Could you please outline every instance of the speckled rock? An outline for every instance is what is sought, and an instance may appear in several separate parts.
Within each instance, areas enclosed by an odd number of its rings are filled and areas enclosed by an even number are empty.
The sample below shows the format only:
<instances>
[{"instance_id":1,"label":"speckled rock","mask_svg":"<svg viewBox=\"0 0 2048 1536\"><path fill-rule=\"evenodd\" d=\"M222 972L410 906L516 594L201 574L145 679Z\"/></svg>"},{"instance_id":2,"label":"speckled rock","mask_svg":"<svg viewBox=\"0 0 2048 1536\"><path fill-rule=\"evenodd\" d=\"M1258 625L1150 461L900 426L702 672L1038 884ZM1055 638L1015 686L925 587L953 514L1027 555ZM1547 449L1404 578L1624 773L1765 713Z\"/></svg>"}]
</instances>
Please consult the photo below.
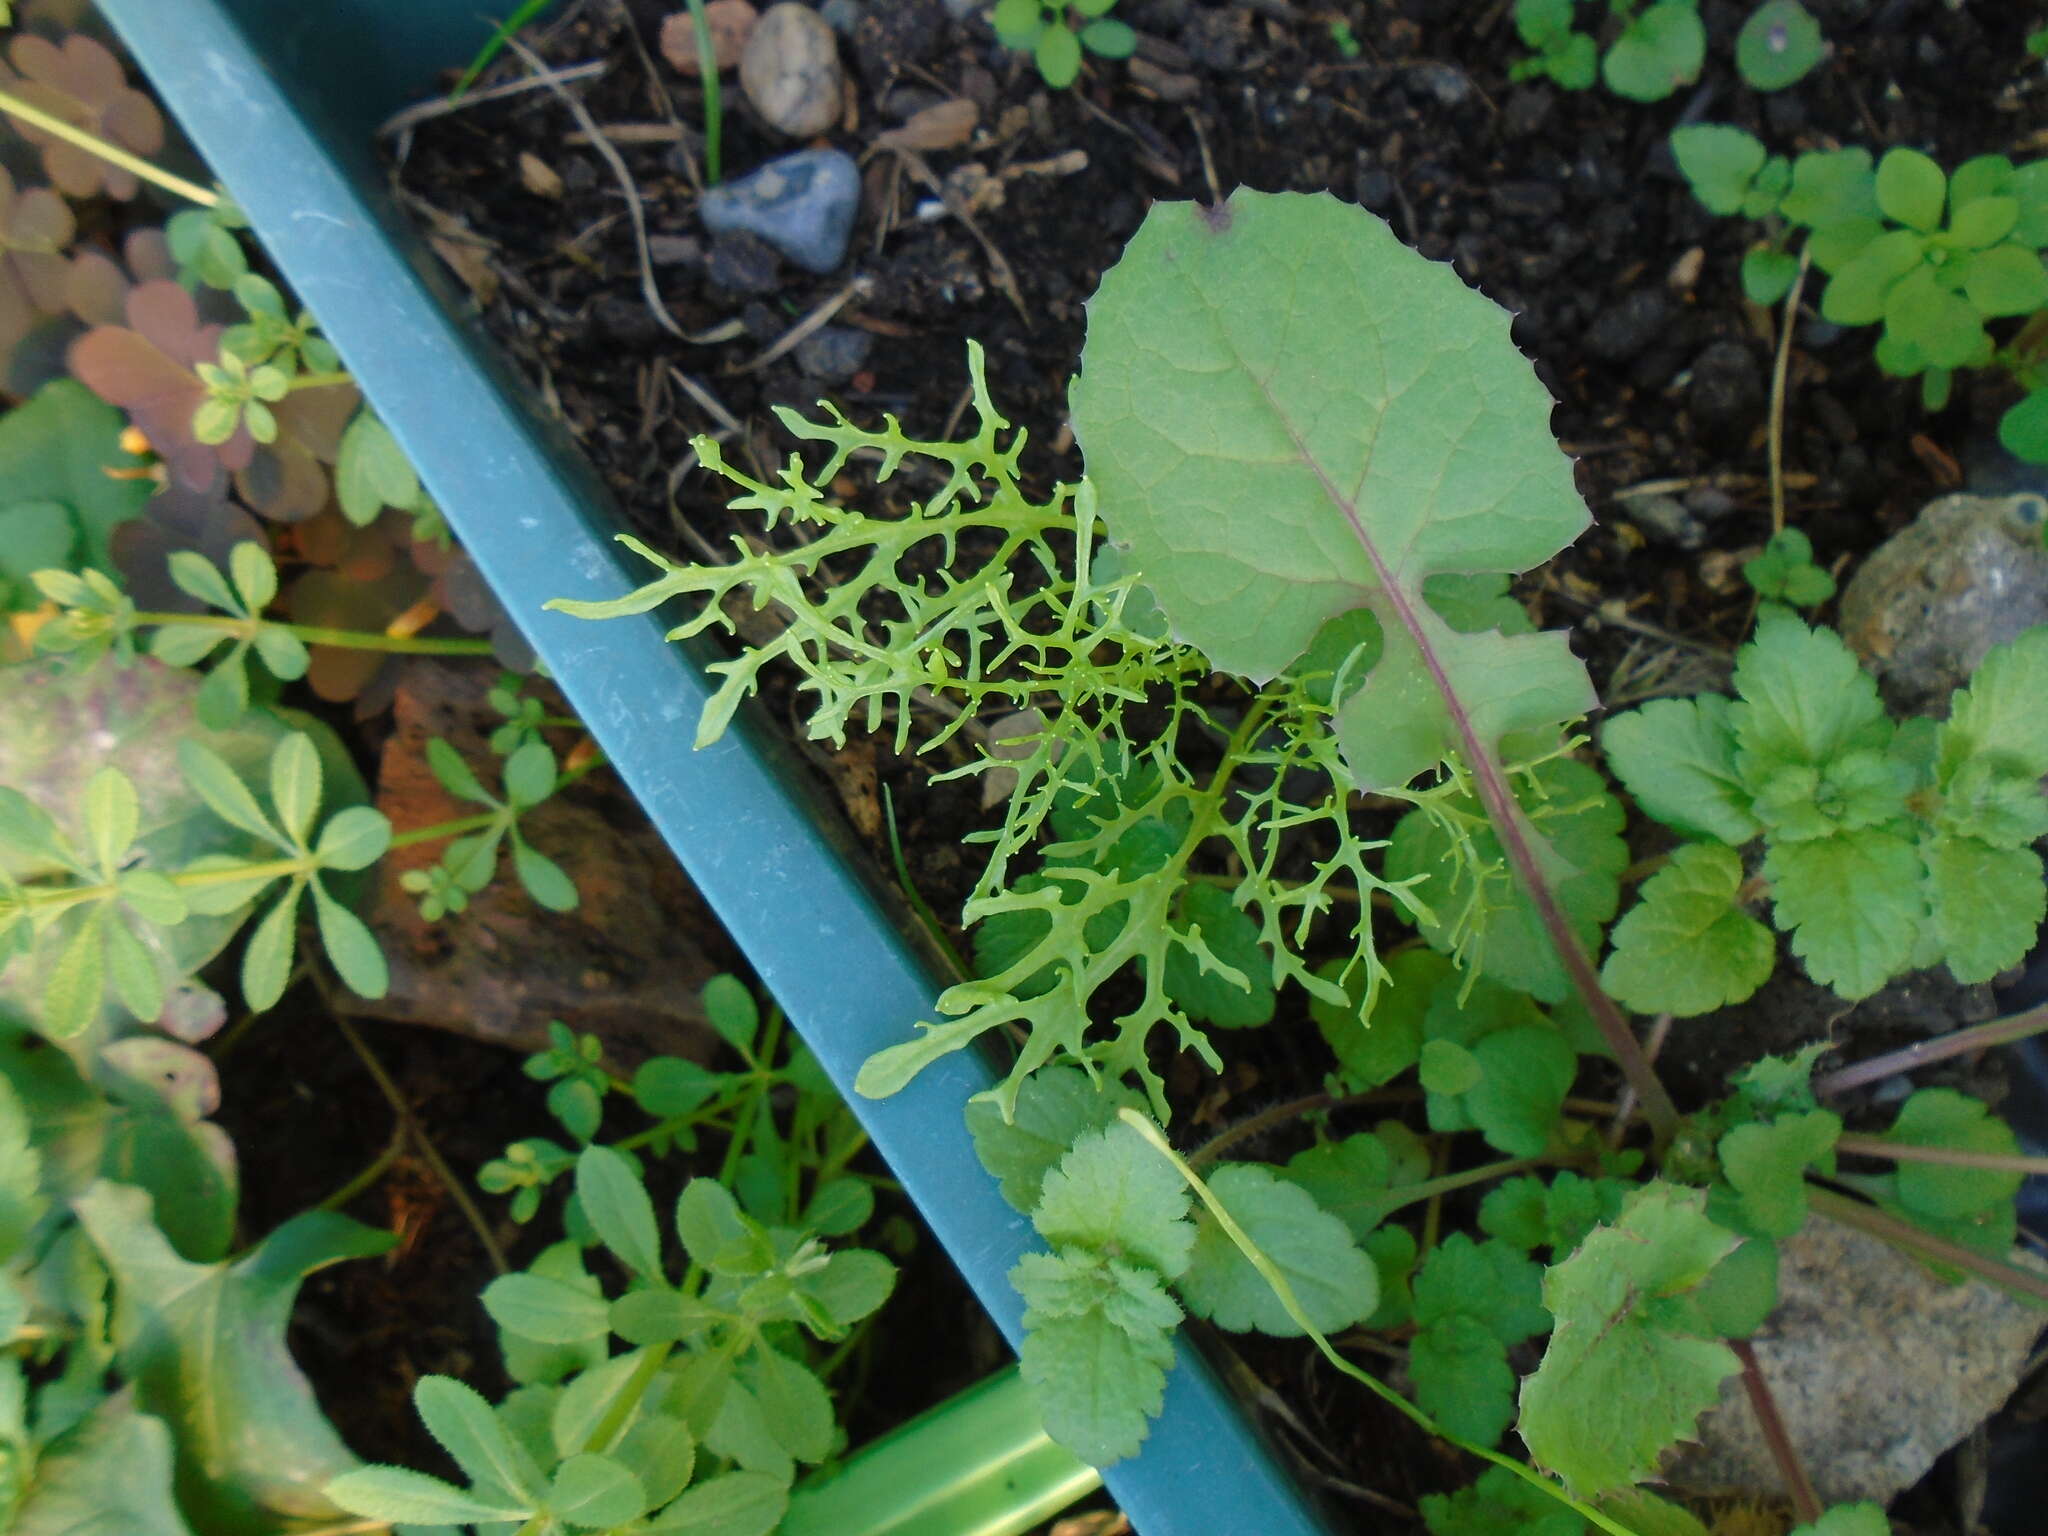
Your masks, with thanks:
<instances>
[{"instance_id":1,"label":"speckled rock","mask_svg":"<svg viewBox=\"0 0 2048 1536\"><path fill-rule=\"evenodd\" d=\"M1780 1304L1753 1341L1762 1374L1823 1502L1883 1501L1919 1480L1936 1459L2009 1398L2047 1315L1979 1282L1950 1286L1876 1238L1817 1217L1781 1246ZM1666 1474L1681 1491L1784 1492L1737 1374L1725 1380L1719 1405L1701 1419L1699 1445L1688 1448Z\"/></svg>"},{"instance_id":2,"label":"speckled rock","mask_svg":"<svg viewBox=\"0 0 2048 1536\"><path fill-rule=\"evenodd\" d=\"M1913 523L1878 549L1859 567L1843 594L1839 621L1844 638L1879 680L1888 701L1900 712L1946 715L1950 693L1964 683L1990 648L2048 620L2048 553L2041 534L2048 517L2048 499L2032 493L1998 497L1953 494L1930 503Z\"/></svg>"},{"instance_id":3,"label":"speckled rock","mask_svg":"<svg viewBox=\"0 0 2048 1536\"><path fill-rule=\"evenodd\" d=\"M791 137L805 138L827 131L841 119L844 85L836 38L829 23L810 7L787 0L762 13L748 37L740 59L740 81L747 97L768 126Z\"/></svg>"},{"instance_id":4,"label":"speckled rock","mask_svg":"<svg viewBox=\"0 0 2048 1536\"><path fill-rule=\"evenodd\" d=\"M699 213L705 229L714 234L740 230L759 236L792 261L814 273L831 272L844 257L861 192L859 171L853 159L840 150L805 150L774 160L744 177L708 191L699 202Z\"/></svg>"}]
</instances>

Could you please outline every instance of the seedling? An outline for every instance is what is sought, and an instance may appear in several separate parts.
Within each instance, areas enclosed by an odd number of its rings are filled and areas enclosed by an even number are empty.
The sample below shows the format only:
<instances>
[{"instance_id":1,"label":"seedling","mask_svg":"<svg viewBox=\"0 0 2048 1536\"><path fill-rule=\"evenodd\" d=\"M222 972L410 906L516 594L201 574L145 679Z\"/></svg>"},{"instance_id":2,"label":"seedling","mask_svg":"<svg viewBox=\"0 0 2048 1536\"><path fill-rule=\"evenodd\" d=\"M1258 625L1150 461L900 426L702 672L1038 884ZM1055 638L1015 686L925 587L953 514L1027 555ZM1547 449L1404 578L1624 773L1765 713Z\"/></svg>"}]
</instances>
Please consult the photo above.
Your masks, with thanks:
<instances>
[{"instance_id":1,"label":"seedling","mask_svg":"<svg viewBox=\"0 0 2048 1536\"><path fill-rule=\"evenodd\" d=\"M1517 0L1514 15L1520 39L1534 54L1511 65L1510 78L1521 80L1545 77L1567 90L1586 90L1600 77L1615 94L1640 102L1660 101L1697 79L1704 61L1706 40L1696 0L1658 0L1638 10L1637 0L1607 0L1608 18L1621 26L1603 57L1594 33L1577 30L1577 0ZM1765 0L1749 17L1737 39L1735 63L1745 83L1760 91L1775 91L1794 84L1813 68L1825 52L1819 26L1798 0Z\"/></svg>"},{"instance_id":2,"label":"seedling","mask_svg":"<svg viewBox=\"0 0 2048 1536\"><path fill-rule=\"evenodd\" d=\"M1126 23L1108 15L1116 0L1000 0L990 17L998 39L1008 48L1030 51L1042 79L1053 88L1068 88L1078 76L1084 51L1106 59L1128 58L1136 47L1136 35Z\"/></svg>"},{"instance_id":3,"label":"seedling","mask_svg":"<svg viewBox=\"0 0 2048 1536\"><path fill-rule=\"evenodd\" d=\"M1894 146L1877 162L1862 148L1809 152L1793 160L1769 154L1754 136L1725 125L1698 125L1674 131L1671 146L1697 197L1712 211L1766 221L1767 237L1743 262L1743 283L1751 300L1772 303L1788 290L1798 266L1789 242L1801 230L1814 265L1830 277L1821 297L1822 317L1839 325L1882 324L1876 360L1893 377L1921 378L1923 404L1932 411L1947 404L1958 369L2002 366L2029 391L2001 420L2000 438L2011 451L2030 462L2048 462L2048 375L2034 325L2024 325L2002 349L1987 328L1998 320L2037 316L2048 304L2048 274L2040 255L2048 240L2048 160L2017 166L1999 154L1968 160L1949 175L1919 150Z\"/></svg>"}]
</instances>

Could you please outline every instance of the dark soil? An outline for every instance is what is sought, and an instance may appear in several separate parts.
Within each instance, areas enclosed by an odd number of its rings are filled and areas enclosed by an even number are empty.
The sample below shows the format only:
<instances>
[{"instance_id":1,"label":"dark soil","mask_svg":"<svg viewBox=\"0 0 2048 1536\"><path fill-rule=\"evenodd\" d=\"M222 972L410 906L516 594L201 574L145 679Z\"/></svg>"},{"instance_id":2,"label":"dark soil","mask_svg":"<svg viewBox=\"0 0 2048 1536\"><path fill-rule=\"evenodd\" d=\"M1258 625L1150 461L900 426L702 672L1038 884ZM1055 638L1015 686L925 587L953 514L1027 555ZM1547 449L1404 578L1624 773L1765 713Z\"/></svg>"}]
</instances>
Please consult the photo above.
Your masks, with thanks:
<instances>
[{"instance_id":1,"label":"dark soil","mask_svg":"<svg viewBox=\"0 0 2048 1536\"><path fill-rule=\"evenodd\" d=\"M965 409L965 340L984 345L997 406L1031 433L1026 465L1038 491L1082 470L1063 417L1090 294L1154 199L1217 199L1236 187L1326 192L1361 204L1515 314L1514 334L1558 402L1554 423L1599 525L1519 590L1546 627L1571 627L1608 704L1720 685L1751 610L1736 567L1770 532L1765 443L1778 316L1744 304L1736 275L1751 226L1707 214L1676 174L1665 139L1683 121L1736 121L1778 149L1913 144L1949 165L1988 151L2029 158L2042 78L2024 73L2025 6L1952 7L1937 0L1808 0L1835 51L1815 76L1769 99L1743 88L1728 63L1745 6L1704 0L1709 67L1696 89L1653 106L1508 80L1519 47L1507 1L1365 0L1318 8L1282 0L1124 0L1116 12L1142 34L1137 64L1092 62L1074 90L1053 93L975 17L955 22L940 0L866 6L842 47L855 100L832 142L856 154L916 110L959 96L980 109L975 140L922 158L957 200L974 198L976 232L946 212L907 156L873 153L849 260L817 278L705 236L695 217L701 97L655 53L661 0L618 5L585 0L533 38L550 65L607 64L572 88L617 144L655 239L659 296L696 345L677 340L649 312L622 188L558 101L541 89L435 116L389 144L399 191L462 263L485 320L597 466L630 528L672 552L721 547L737 526L707 476L680 473L693 433L726 431L727 456L761 474L796 446L771 413L828 395L856 420L896 413L912 437L950 435ZM1822 564L1848 568L1960 476L2002 402L1966 391L1939 417L1871 362L1869 333L1842 333L1814 317L1815 285L1791 347L1784 419L1789 521L1811 534ZM1467 1471L1296 1350L1256 1343L1247 1352L1292 1406L1310 1475L1410 1505L1420 1493L1466 1481ZM879 857L887 857L874 789L891 787L917 885L948 916L974 878L958 837L983 819L970 785L930 786L930 765L862 742L813 759ZM1685 1101L1711 1097L1728 1067L1842 1028L1840 1011L1788 980L1759 1005L1675 1032L1665 1058ZM1325 1067L1312 1034L1273 1030L1220 1081L1187 1064L1174 1077L1194 1133L1318 1085ZM1934 996L1916 981L1861 1011L1872 1050L1989 1014L1988 992ZM856 365L764 353L857 282L831 322L867 340ZM735 175L795 146L759 125L728 75L723 158ZM1384 1507L1354 1495L1361 1528L1383 1528ZM1346 59L1330 30L1341 19L1361 49ZM701 386L728 420L699 403L676 373Z\"/></svg>"}]
</instances>

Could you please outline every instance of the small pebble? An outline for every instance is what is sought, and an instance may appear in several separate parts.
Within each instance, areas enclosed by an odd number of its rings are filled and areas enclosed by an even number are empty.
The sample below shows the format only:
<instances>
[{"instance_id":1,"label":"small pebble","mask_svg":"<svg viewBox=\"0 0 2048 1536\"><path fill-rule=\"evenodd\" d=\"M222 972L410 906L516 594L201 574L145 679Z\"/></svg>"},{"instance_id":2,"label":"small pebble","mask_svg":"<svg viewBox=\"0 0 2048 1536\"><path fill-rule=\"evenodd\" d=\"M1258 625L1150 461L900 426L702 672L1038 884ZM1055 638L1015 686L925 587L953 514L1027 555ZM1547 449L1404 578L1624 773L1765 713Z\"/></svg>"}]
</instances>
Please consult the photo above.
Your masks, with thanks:
<instances>
[{"instance_id":1,"label":"small pebble","mask_svg":"<svg viewBox=\"0 0 2048 1536\"><path fill-rule=\"evenodd\" d=\"M1626 504L1628 518L1650 541L1685 551L1697 550L1705 545L1708 536L1706 525L1675 497L1665 494L1631 499Z\"/></svg>"},{"instance_id":2,"label":"small pebble","mask_svg":"<svg viewBox=\"0 0 2048 1536\"><path fill-rule=\"evenodd\" d=\"M791 0L771 6L756 22L740 59L740 80L747 98L768 126L791 137L804 138L825 132L840 120L843 98L843 76L833 29L815 10Z\"/></svg>"},{"instance_id":3,"label":"small pebble","mask_svg":"<svg viewBox=\"0 0 2048 1536\"><path fill-rule=\"evenodd\" d=\"M839 384L860 370L867 360L874 339L869 332L851 327L826 325L796 345L794 355L799 368L807 378L821 384Z\"/></svg>"},{"instance_id":4,"label":"small pebble","mask_svg":"<svg viewBox=\"0 0 2048 1536\"><path fill-rule=\"evenodd\" d=\"M843 260L861 195L859 168L850 156L836 149L804 150L770 162L744 177L705 192L698 207L705 229L715 234L738 230L758 235L802 268L820 274L832 271Z\"/></svg>"},{"instance_id":5,"label":"small pebble","mask_svg":"<svg viewBox=\"0 0 2048 1536\"><path fill-rule=\"evenodd\" d=\"M1586 350L1605 361L1618 363L1628 361L1657 341L1670 319L1671 304L1658 288L1640 288L1601 311L1589 327L1585 339Z\"/></svg>"},{"instance_id":6,"label":"small pebble","mask_svg":"<svg viewBox=\"0 0 2048 1536\"><path fill-rule=\"evenodd\" d=\"M781 286L780 257L777 248L761 237L744 229L731 229L719 233L713 243L706 266L706 279L713 285L734 294L751 295L774 292Z\"/></svg>"},{"instance_id":7,"label":"small pebble","mask_svg":"<svg viewBox=\"0 0 2048 1536\"><path fill-rule=\"evenodd\" d=\"M1746 435L1759 421L1765 406L1766 390L1762 364L1743 343L1722 339L1707 346L1693 362L1685 399L1695 423L1712 437L1731 439Z\"/></svg>"},{"instance_id":8,"label":"small pebble","mask_svg":"<svg viewBox=\"0 0 2048 1536\"><path fill-rule=\"evenodd\" d=\"M759 17L750 0L709 0L703 10L717 68L722 71L737 65ZM659 48L666 61L681 74L694 77L701 73L694 18L688 10L679 10L666 17L659 33Z\"/></svg>"},{"instance_id":9,"label":"small pebble","mask_svg":"<svg viewBox=\"0 0 2048 1536\"><path fill-rule=\"evenodd\" d=\"M1432 62L1415 65L1407 74L1411 92L1421 92L1447 107L1455 107L1469 98L1474 90L1469 76L1453 65Z\"/></svg>"}]
</instances>

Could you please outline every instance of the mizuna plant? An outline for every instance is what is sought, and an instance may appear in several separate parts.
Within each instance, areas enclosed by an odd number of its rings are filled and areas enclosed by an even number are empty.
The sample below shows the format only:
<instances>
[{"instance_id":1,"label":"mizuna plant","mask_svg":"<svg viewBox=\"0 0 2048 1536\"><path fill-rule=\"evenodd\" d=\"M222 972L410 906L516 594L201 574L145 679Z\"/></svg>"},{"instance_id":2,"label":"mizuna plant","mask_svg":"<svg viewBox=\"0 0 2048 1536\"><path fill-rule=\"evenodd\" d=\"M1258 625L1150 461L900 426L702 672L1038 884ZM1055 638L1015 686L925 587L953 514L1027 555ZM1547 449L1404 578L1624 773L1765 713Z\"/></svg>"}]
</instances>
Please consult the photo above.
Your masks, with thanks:
<instances>
[{"instance_id":1,"label":"mizuna plant","mask_svg":"<svg viewBox=\"0 0 2048 1536\"><path fill-rule=\"evenodd\" d=\"M977 430L957 445L782 413L795 436L830 448L814 469L795 456L772 484L733 471L708 440L697 451L769 525L804 529L786 548L738 541L731 565L686 567L633 543L658 574L623 599L555 605L589 618L643 612L675 596L703 602L675 635L732 625L733 598L781 612L776 636L726 661L697 739L714 740L771 661L795 667L815 737L879 728L969 753L953 774L1014 773L987 865L965 910L980 975L938 998L938 1019L866 1064L862 1092L892 1093L935 1057L1003 1031L1018 1041L1009 1077L968 1115L981 1158L1046 1244L1012 1274L1027 1307L1023 1363L1055 1435L1097 1462L1134 1452L1163 1397L1172 1331L1188 1313L1231 1328L1315 1338L1334 1363L1500 1473L1427 1511L1438 1536L1512 1529L1695 1530L1638 1488L1743 1363L1735 1346L1775 1305L1776 1243L1805 1219L1809 1174L1858 1191L1876 1207L1820 1190L1810 1203L1838 1220L1897 1223L1929 1255L2044 1299L2048 1288L2007 1264L2017 1148L1979 1103L1911 1101L1890 1136L1846 1138L1809 1083L1815 1053L1753 1067L1721 1102L1682 1118L1594 966L1629 860L1621 806L1574 748L1594 691L1561 634L1535 634L1505 585L1570 542L1589 520L1547 424L1551 404L1494 305L1399 244L1380 220L1326 198L1239 193L1221 207L1157 206L1095 297L1070 411L1089 477L1033 500L970 350ZM1165 1141L1159 1037L1218 1061L1206 1029L1264 1024L1296 983L1338 1061L1327 1091L1259 1115L1181 1160ZM2033 827L2003 660L1949 726L1922 735L1928 782L1969 805ZM1428 1136L1397 1120L1318 1141L1279 1164L1219 1160L1229 1145L1381 1092L1413 1075ZM860 449L885 480L919 457L940 489L896 518L835 504L823 490ZM1358 1325L1406 1340L1413 1403L1343 1361L1323 1335ZM1788 537L1756 564L1759 585L1800 604L1827 596L1806 546ZM1486 1186L1474 1234L1389 1219ZM1571 1099L1587 1056L1619 1066L1632 1110ZM1827 1512L1801 1499L1812 1532L1882 1531L1874 1506ZM1833 644L1773 610L1754 650ZM1443 1168L1444 1138L1471 1132L1504 1157ZM967 729L995 714L1026 724L997 751ZM1882 1178L1839 1173L1837 1155L1904 1159ZM1512 1425L1546 1477L1493 1448ZM1548 1336L1541 1365L1518 1386L1515 1353ZM938 575L904 575L919 546L942 555ZM1609 1140L1633 1117L1650 1133L1639 1146ZM1838 714L1863 696L1830 672Z\"/></svg>"}]
</instances>

